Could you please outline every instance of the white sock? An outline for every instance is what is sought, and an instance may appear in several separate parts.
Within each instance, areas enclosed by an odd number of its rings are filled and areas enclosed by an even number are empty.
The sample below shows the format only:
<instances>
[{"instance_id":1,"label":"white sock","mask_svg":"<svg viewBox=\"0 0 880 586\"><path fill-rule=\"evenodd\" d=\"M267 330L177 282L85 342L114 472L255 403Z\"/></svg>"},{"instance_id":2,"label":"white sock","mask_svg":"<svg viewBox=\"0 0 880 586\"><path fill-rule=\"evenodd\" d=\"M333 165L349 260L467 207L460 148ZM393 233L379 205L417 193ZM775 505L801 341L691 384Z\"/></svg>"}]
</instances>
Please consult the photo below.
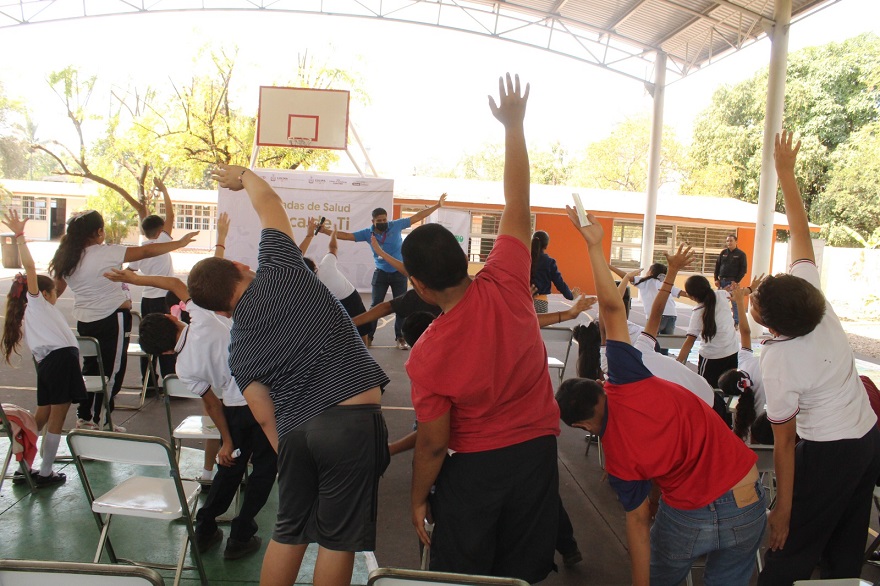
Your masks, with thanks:
<instances>
[{"instance_id":1,"label":"white sock","mask_svg":"<svg viewBox=\"0 0 880 586\"><path fill-rule=\"evenodd\" d=\"M202 474L201 476L202 480L209 480L213 479L214 473L213 469L203 469Z\"/></svg>"},{"instance_id":2,"label":"white sock","mask_svg":"<svg viewBox=\"0 0 880 586\"><path fill-rule=\"evenodd\" d=\"M53 471L52 468L54 463L61 438L61 434L54 434L47 431L44 437L42 446L43 452L41 467L39 472L41 476L46 477L51 476Z\"/></svg>"}]
</instances>

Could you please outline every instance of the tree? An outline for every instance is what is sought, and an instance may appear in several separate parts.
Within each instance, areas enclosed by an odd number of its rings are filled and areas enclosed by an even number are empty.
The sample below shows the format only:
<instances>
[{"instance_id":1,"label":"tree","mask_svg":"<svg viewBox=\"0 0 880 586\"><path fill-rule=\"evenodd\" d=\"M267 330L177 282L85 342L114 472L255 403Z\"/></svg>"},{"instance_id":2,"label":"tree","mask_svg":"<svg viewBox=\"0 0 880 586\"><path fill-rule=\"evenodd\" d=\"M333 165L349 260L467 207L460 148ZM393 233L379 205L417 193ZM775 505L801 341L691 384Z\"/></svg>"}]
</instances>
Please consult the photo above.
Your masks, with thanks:
<instances>
[{"instance_id":1,"label":"tree","mask_svg":"<svg viewBox=\"0 0 880 586\"><path fill-rule=\"evenodd\" d=\"M648 173L648 156L650 144L651 122L647 115L627 119L613 129L609 136L588 146L574 173L574 184L594 188L638 192L646 192ZM661 147L660 182L665 183L675 180L683 166L683 148L677 140L672 129L664 127Z\"/></svg>"},{"instance_id":2,"label":"tree","mask_svg":"<svg viewBox=\"0 0 880 586\"><path fill-rule=\"evenodd\" d=\"M16 179L35 179L45 177L51 170L52 164L43 153L35 153L29 148L36 134L37 126L32 119L28 110L21 102L8 98L5 94L2 84L0 84L0 177Z\"/></svg>"},{"instance_id":3,"label":"tree","mask_svg":"<svg viewBox=\"0 0 880 586\"><path fill-rule=\"evenodd\" d=\"M816 207L829 181L833 152L863 126L878 119L880 97L880 38L869 33L842 42L804 49L789 55L785 104L785 126L797 132L803 141L797 171L806 207L813 222L818 220ZM766 68L740 84L719 88L713 96L711 105L699 115L695 124L687 177L683 190L693 194L706 189L716 189L718 195L732 196L745 201L756 202L758 198L766 91L768 72ZM777 210L782 211L782 200L777 198Z\"/></svg>"}]
</instances>

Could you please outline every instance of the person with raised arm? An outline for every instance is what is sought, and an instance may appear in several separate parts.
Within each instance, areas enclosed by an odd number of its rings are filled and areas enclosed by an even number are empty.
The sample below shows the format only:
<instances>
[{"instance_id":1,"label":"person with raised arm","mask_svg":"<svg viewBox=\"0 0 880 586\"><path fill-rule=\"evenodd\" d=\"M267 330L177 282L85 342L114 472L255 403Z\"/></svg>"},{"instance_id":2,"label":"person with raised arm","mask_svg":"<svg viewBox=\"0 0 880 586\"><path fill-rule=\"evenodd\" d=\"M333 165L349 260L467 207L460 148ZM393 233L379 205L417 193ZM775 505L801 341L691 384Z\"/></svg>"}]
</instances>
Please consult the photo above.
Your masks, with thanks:
<instances>
[{"instance_id":1,"label":"person with raised arm","mask_svg":"<svg viewBox=\"0 0 880 586\"><path fill-rule=\"evenodd\" d=\"M757 456L732 433L705 402L678 385L653 376L643 363L641 352L631 346L624 303L607 268L607 260L602 245L605 232L595 216L588 214L589 225L581 226L576 210L568 208L569 217L586 241L599 303L600 318L605 325L607 341L608 380L604 385L592 379L578 378L564 380L556 396L563 422L602 437L609 480L626 512L626 532L631 561L633 582L636 586L681 584L696 559L707 554L705 575L708 584L747 586L754 569L754 559L764 534L766 502L756 467ZM658 487L662 498L652 527L651 503L652 482ZM652 331L659 325L659 311L650 324Z\"/></svg>"},{"instance_id":2,"label":"person with raised arm","mask_svg":"<svg viewBox=\"0 0 880 586\"><path fill-rule=\"evenodd\" d=\"M278 454L279 509L275 529L264 558L261 575L262 586L288 586L294 582L309 543L319 544L313 579L316 586L341 586L350 584L355 552L375 550L378 479L388 465L387 430L381 411L381 392L389 380L370 354L342 306L304 262L281 199L266 181L245 167L220 164L213 173L220 185L233 191L245 190L262 225L257 272L240 263L215 258L203 259L192 268L187 285L195 304L234 319L229 350L229 367L254 416Z\"/></svg>"},{"instance_id":3,"label":"person with raised arm","mask_svg":"<svg viewBox=\"0 0 880 586\"><path fill-rule=\"evenodd\" d=\"M499 79L500 103L489 97L490 111L505 128L504 204L498 237L483 269L474 278L469 277L467 257L453 234L439 223L421 226L412 231L402 243L403 262L418 296L443 310L414 347L406 364L418 426L411 491L412 521L421 541L431 545L430 570L513 577L533 583L544 579L552 569L559 511L556 441L559 425L545 349L534 310L530 288L530 195L529 164L523 126L529 87L509 75ZM433 515L434 533L429 539L424 522Z\"/></svg>"},{"instance_id":4,"label":"person with raised arm","mask_svg":"<svg viewBox=\"0 0 880 586\"><path fill-rule=\"evenodd\" d=\"M797 580L808 580L817 564L823 579L854 578L860 577L874 487L880 473L880 434L876 426L877 420L858 375L848 339L835 312L821 292L807 216L795 176L795 162L801 143L793 144L793 133L784 131L776 136L774 158L790 230L790 253L793 260L789 273L766 277L750 297L752 317L774 336L763 344L760 361L767 403L767 416L773 427L777 501L769 514L770 536L764 567L757 582L760 586L790 584Z\"/></svg>"}]
</instances>

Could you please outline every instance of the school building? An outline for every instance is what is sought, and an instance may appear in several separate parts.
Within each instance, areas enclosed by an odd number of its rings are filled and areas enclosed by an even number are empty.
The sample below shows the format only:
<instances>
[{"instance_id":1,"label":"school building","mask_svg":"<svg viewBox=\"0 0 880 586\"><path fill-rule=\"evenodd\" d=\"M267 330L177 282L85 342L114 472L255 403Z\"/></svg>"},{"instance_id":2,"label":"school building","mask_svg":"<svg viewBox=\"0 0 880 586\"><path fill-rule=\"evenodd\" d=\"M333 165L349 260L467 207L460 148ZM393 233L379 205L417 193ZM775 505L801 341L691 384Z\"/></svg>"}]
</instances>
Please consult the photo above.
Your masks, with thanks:
<instances>
[{"instance_id":1,"label":"school building","mask_svg":"<svg viewBox=\"0 0 880 586\"><path fill-rule=\"evenodd\" d=\"M586 260L586 245L566 216L565 205L572 205L572 192L579 193L586 208L598 217L605 230L604 248L612 264L627 270L664 260L661 252L671 250L682 242L688 242L696 251L696 259L690 271L679 276L682 280L696 271L711 275L719 252L724 248L726 235L736 234L740 248L752 259L757 205L732 199L701 196L660 195L658 199L654 259L641 260L642 224L646 196L642 193L599 190L565 186L531 185L532 228L546 231L551 237L548 253L555 259L567 283L586 292L594 291L591 272ZM434 204L442 193L449 193L446 206L469 211L471 227L467 249L473 273L484 263L497 237L504 201L501 182L424 177L401 177L394 180L394 218L411 216L425 207ZM29 219L26 236L31 240L51 240L61 238L67 218L86 207L86 199L97 192L97 185L49 181L3 180L3 186L13 194L11 205ZM213 246L218 192L211 190L169 189L175 208L175 228L184 231L201 230L200 234L190 248L206 250ZM788 229L785 215L776 213L773 220L775 229ZM137 244L139 234L133 229L124 243ZM164 215L164 206L160 202L158 213Z\"/></svg>"}]
</instances>

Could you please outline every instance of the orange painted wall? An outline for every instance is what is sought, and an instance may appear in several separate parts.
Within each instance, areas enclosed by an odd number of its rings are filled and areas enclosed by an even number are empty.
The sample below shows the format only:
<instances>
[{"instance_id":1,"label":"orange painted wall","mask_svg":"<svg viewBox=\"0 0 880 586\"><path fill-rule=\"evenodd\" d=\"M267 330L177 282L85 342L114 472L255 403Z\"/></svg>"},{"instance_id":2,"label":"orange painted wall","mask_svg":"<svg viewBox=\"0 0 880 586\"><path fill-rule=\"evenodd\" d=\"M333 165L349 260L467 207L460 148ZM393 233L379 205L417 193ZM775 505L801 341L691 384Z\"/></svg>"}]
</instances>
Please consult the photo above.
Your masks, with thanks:
<instances>
[{"instance_id":1,"label":"orange painted wall","mask_svg":"<svg viewBox=\"0 0 880 586\"><path fill-rule=\"evenodd\" d=\"M536 229L546 231L550 236L550 242L547 253L557 261L557 265L566 282L570 288L579 287L585 294L595 294L595 289L586 244L567 216L561 215L537 213L536 218ZM605 231L605 236L603 240L603 247L605 259L609 258L611 242L611 231L613 224L613 218L598 218Z\"/></svg>"}]
</instances>

